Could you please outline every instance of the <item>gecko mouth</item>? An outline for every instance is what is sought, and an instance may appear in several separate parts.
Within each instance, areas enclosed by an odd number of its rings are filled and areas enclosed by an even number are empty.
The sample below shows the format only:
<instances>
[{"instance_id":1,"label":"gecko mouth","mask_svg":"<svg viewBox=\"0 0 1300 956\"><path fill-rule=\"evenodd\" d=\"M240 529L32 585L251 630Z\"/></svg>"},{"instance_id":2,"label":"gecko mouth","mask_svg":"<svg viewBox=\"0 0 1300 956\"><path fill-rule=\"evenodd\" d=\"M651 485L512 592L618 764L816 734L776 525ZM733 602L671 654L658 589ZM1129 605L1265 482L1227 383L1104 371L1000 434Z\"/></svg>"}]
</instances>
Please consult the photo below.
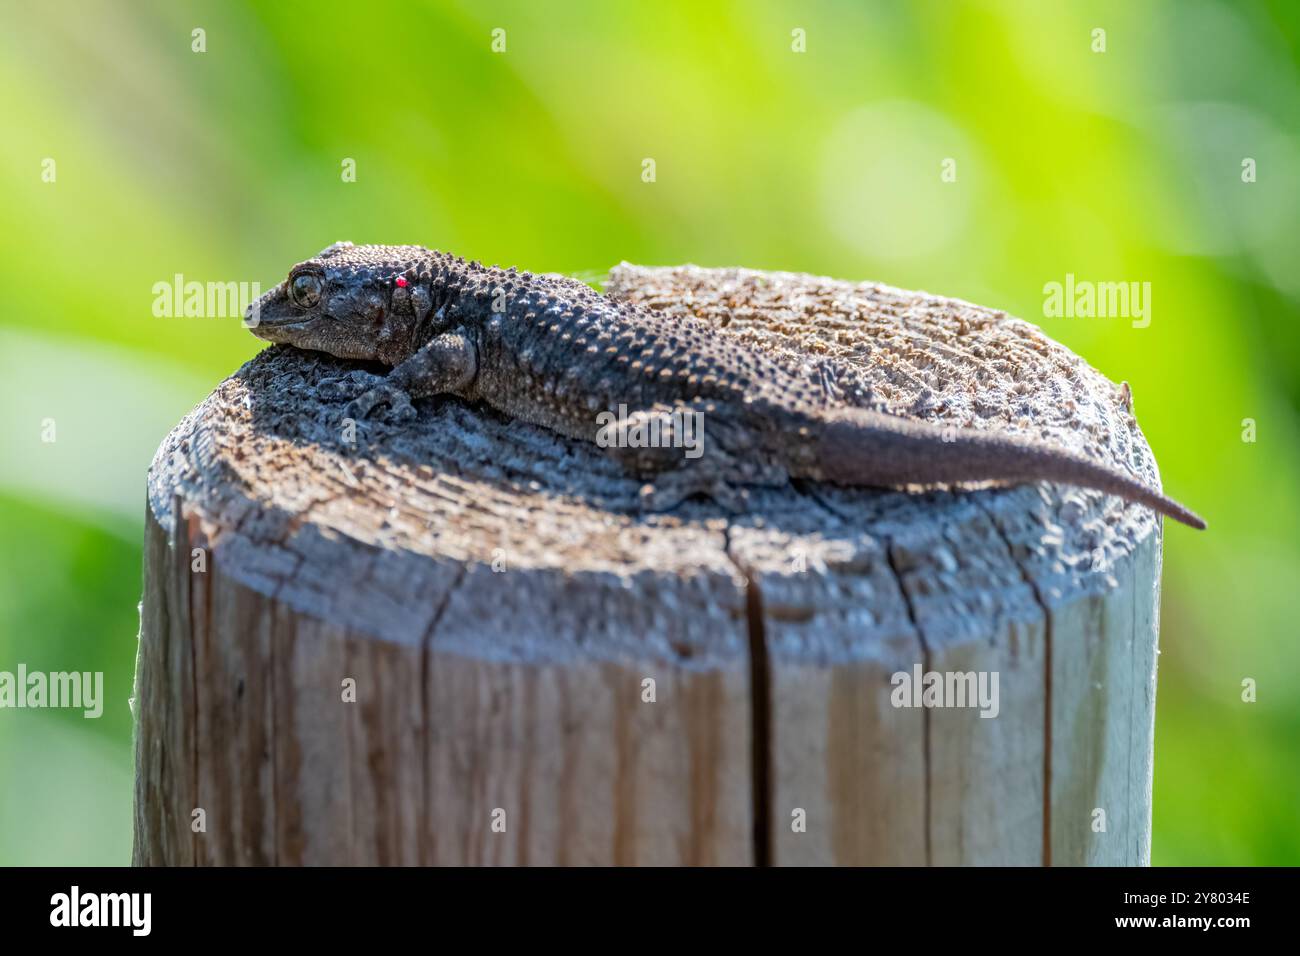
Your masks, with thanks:
<instances>
[{"instance_id":1,"label":"gecko mouth","mask_svg":"<svg viewBox=\"0 0 1300 956\"><path fill-rule=\"evenodd\" d=\"M294 333L304 329L307 323L299 322L268 322L264 320L256 324L249 323L248 327L256 336L271 342L293 344Z\"/></svg>"},{"instance_id":2,"label":"gecko mouth","mask_svg":"<svg viewBox=\"0 0 1300 956\"><path fill-rule=\"evenodd\" d=\"M308 317L293 309L289 304L284 283L264 294L248 306L245 312L244 323L255 334L267 339L263 331L290 331L306 325Z\"/></svg>"},{"instance_id":3,"label":"gecko mouth","mask_svg":"<svg viewBox=\"0 0 1300 956\"><path fill-rule=\"evenodd\" d=\"M283 318L269 318L265 315L259 316L250 314L245 317L245 326L256 336L272 342L288 342L292 336L306 327L306 323L301 321L294 321Z\"/></svg>"}]
</instances>

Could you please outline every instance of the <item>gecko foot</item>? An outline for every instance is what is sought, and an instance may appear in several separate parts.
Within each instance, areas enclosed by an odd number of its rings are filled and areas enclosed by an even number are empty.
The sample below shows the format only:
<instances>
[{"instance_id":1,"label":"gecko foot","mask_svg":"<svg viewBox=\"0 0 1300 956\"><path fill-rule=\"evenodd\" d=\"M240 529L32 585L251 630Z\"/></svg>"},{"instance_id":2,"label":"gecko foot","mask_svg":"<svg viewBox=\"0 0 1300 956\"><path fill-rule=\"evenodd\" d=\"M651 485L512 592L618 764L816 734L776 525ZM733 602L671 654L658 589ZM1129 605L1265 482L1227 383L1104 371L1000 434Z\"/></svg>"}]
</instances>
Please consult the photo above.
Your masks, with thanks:
<instances>
[{"instance_id":1,"label":"gecko foot","mask_svg":"<svg viewBox=\"0 0 1300 956\"><path fill-rule=\"evenodd\" d=\"M643 485L639 493L639 502L642 512L659 513L672 510L692 495L701 494L708 497L724 510L732 514L739 514L745 511L749 495L747 489L732 485L720 479L702 480L691 480L693 476L679 471L663 473L654 482Z\"/></svg>"},{"instance_id":2,"label":"gecko foot","mask_svg":"<svg viewBox=\"0 0 1300 956\"><path fill-rule=\"evenodd\" d=\"M317 385L317 392L321 398L327 401L337 401L354 399L384 383L384 376L360 370L355 370L337 377L323 380Z\"/></svg>"},{"instance_id":3,"label":"gecko foot","mask_svg":"<svg viewBox=\"0 0 1300 956\"><path fill-rule=\"evenodd\" d=\"M839 384L835 368L826 361L821 361L816 368L816 376L819 384L828 402L840 402L843 397L843 391Z\"/></svg>"},{"instance_id":4,"label":"gecko foot","mask_svg":"<svg viewBox=\"0 0 1300 956\"><path fill-rule=\"evenodd\" d=\"M389 421L406 421L415 417L416 413L409 396L405 391L385 383L380 383L349 403L344 412L344 417L358 421L368 418L376 408L385 407L382 417Z\"/></svg>"}]
</instances>

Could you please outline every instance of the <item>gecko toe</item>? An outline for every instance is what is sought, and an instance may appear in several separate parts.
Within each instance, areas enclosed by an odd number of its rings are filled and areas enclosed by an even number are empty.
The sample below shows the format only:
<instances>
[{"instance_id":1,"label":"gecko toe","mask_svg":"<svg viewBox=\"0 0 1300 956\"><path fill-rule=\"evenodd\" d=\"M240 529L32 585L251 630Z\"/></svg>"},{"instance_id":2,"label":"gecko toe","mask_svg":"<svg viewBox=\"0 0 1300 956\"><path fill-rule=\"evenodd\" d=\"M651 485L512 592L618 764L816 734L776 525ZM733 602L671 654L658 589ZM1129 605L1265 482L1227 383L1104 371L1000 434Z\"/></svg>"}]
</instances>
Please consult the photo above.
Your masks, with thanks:
<instances>
[{"instance_id":1,"label":"gecko toe","mask_svg":"<svg viewBox=\"0 0 1300 956\"><path fill-rule=\"evenodd\" d=\"M364 371L357 370L334 378L321 381L317 387L318 396L327 401L334 401L355 399L376 387L383 382L383 377Z\"/></svg>"},{"instance_id":2,"label":"gecko toe","mask_svg":"<svg viewBox=\"0 0 1300 956\"><path fill-rule=\"evenodd\" d=\"M726 513L736 515L743 514L747 509L749 498L748 489L730 484L720 476L693 472L690 468L658 475L654 482L643 485L638 493L640 511L647 513L659 513L674 510L688 499L697 496L705 496Z\"/></svg>"},{"instance_id":3,"label":"gecko toe","mask_svg":"<svg viewBox=\"0 0 1300 956\"><path fill-rule=\"evenodd\" d=\"M660 513L670 511L677 507L690 494L687 490L663 484L646 483L639 489L638 502L641 511L647 513Z\"/></svg>"},{"instance_id":4,"label":"gecko toe","mask_svg":"<svg viewBox=\"0 0 1300 956\"><path fill-rule=\"evenodd\" d=\"M359 421L367 418L374 417L393 422L406 421L415 417L416 412L407 393L399 389L386 384L381 384L370 389L349 403L344 412L344 417ZM377 410L382 410L378 415L374 414Z\"/></svg>"},{"instance_id":5,"label":"gecko toe","mask_svg":"<svg viewBox=\"0 0 1300 956\"><path fill-rule=\"evenodd\" d=\"M405 393L400 393L398 401L388 404L385 415L386 420L396 422L406 422L414 419L417 415L416 410Z\"/></svg>"}]
</instances>

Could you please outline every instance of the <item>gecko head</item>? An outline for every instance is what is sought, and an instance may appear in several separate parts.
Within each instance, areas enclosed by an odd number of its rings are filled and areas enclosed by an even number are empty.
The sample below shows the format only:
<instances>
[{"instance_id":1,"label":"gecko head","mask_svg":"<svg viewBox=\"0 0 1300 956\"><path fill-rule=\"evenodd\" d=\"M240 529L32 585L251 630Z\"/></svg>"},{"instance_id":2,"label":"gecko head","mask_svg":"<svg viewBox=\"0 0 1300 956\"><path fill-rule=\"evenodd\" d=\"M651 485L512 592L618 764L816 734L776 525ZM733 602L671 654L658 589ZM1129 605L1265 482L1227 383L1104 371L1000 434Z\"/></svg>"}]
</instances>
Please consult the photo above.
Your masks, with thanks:
<instances>
[{"instance_id":1,"label":"gecko head","mask_svg":"<svg viewBox=\"0 0 1300 956\"><path fill-rule=\"evenodd\" d=\"M381 361L393 365L410 353L416 318L410 308L395 308L394 293L408 289L410 275L417 273L421 262L431 254L419 246L354 245L350 242L336 242L313 257L293 266L286 279L248 307L244 323L259 339L327 353L340 358Z\"/></svg>"}]
</instances>

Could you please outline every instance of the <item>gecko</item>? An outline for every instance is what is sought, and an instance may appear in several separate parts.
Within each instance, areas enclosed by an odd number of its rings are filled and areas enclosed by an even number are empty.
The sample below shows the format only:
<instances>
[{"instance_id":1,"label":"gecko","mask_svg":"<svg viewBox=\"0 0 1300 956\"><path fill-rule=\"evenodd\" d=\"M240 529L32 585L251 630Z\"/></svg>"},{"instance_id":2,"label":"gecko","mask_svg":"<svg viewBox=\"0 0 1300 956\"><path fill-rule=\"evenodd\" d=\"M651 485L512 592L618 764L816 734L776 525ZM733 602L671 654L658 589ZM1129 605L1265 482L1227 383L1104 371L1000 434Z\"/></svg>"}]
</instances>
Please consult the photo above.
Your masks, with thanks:
<instances>
[{"instance_id":1,"label":"gecko","mask_svg":"<svg viewBox=\"0 0 1300 956\"><path fill-rule=\"evenodd\" d=\"M340 241L292 267L286 278L248 307L244 323L262 340L390 367L386 375L357 369L319 385L326 401L348 401L344 415L358 421L376 413L393 422L415 417L412 399L447 395L486 404L510 417L605 447L641 485L641 503L647 510L669 510L691 495L704 494L725 505L747 486L780 486L794 479L883 488L1047 481L1100 490L1202 530L1205 520L1161 492L1120 470L1049 443L994 429L955 429L838 402L835 390L696 319L668 317L627 301L613 299L574 279L485 265L415 245L358 245ZM699 441L695 456L684 454L684 436ZM702 423L702 435L683 436L691 423Z\"/></svg>"}]
</instances>

